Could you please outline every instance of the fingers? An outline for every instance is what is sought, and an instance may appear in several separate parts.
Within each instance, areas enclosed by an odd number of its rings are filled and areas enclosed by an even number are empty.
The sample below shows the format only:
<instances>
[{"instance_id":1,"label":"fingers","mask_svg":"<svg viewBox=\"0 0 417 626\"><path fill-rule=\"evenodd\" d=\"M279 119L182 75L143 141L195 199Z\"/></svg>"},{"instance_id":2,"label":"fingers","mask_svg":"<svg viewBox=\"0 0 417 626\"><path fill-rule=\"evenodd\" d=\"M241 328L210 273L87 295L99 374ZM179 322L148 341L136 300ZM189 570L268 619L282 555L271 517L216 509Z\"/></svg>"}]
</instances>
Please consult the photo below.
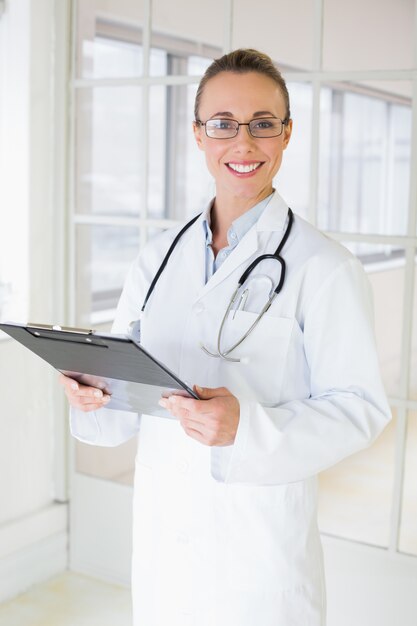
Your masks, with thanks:
<instances>
[{"instance_id":1,"label":"fingers","mask_svg":"<svg viewBox=\"0 0 417 626\"><path fill-rule=\"evenodd\" d=\"M159 405L168 410L175 413L176 416L177 411L185 411L195 413L201 412L202 408L202 401L196 400L178 395L173 394L167 398L161 398L159 401Z\"/></svg>"},{"instance_id":2,"label":"fingers","mask_svg":"<svg viewBox=\"0 0 417 626\"><path fill-rule=\"evenodd\" d=\"M71 406L84 412L97 410L104 407L110 400L112 397L104 393L100 389L84 385L62 374L59 377L59 382L63 387L68 400Z\"/></svg>"},{"instance_id":3,"label":"fingers","mask_svg":"<svg viewBox=\"0 0 417 626\"><path fill-rule=\"evenodd\" d=\"M179 397L172 396L168 399L162 398L159 402L160 406L162 406L174 417L181 421L185 419L192 419L194 425L206 426L212 415L212 410L209 406L202 402L193 400L187 402L183 402L184 399Z\"/></svg>"},{"instance_id":4,"label":"fingers","mask_svg":"<svg viewBox=\"0 0 417 626\"><path fill-rule=\"evenodd\" d=\"M175 417L179 420L185 432L191 437L206 445L212 446L217 445L228 445L234 442L240 418L240 408L239 401L225 387L214 390L208 389L209 393L215 392L215 397L197 400L176 395L172 395L168 398L162 398L159 403Z\"/></svg>"},{"instance_id":5,"label":"fingers","mask_svg":"<svg viewBox=\"0 0 417 626\"><path fill-rule=\"evenodd\" d=\"M221 397L228 396L232 395L230 391L225 387L213 388L207 388L199 387L198 385L194 385L194 391L196 392L200 399L204 400L211 399L217 397Z\"/></svg>"},{"instance_id":6,"label":"fingers","mask_svg":"<svg viewBox=\"0 0 417 626\"><path fill-rule=\"evenodd\" d=\"M186 418L192 415L193 420L205 424L208 418L216 415L222 407L218 405L222 403L224 396L216 395L205 400L197 400L179 395L173 394L167 398L160 398L159 405L166 409L175 417L179 419ZM226 388L219 388L223 391L227 391L227 396L234 397ZM217 390L207 389L208 392L219 391Z\"/></svg>"},{"instance_id":7,"label":"fingers","mask_svg":"<svg viewBox=\"0 0 417 626\"><path fill-rule=\"evenodd\" d=\"M71 388L76 389L78 384L75 380L68 377L61 373L58 378L59 383L63 386L65 390L70 390Z\"/></svg>"}]
</instances>

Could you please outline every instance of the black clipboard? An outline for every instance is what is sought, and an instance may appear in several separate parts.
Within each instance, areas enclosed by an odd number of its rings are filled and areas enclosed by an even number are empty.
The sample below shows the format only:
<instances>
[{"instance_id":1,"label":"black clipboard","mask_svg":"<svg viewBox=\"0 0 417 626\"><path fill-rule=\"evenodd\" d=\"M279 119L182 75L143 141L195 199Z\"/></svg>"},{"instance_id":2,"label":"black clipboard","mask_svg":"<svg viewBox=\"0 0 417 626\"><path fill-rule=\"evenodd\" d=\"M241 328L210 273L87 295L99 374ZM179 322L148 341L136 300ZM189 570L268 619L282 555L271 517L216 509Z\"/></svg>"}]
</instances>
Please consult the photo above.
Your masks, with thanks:
<instances>
[{"instance_id":1,"label":"black clipboard","mask_svg":"<svg viewBox=\"0 0 417 626\"><path fill-rule=\"evenodd\" d=\"M0 329L46 361L57 370L83 384L99 388L112 397L104 408L162 415L168 415L158 404L159 399L173 393L198 398L195 392L163 364L155 358L130 336L101 333L91 330L36 324L24 325L10 322L0 324Z\"/></svg>"}]
</instances>

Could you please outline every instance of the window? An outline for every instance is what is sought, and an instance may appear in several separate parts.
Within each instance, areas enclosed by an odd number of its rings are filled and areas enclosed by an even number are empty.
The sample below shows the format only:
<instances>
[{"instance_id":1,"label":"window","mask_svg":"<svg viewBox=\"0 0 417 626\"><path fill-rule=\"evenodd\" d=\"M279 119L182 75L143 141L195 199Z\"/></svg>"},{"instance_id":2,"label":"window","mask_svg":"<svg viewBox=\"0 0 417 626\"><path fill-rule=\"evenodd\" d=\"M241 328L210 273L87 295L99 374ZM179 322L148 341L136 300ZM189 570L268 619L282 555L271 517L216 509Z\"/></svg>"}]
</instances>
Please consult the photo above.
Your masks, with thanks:
<instances>
[{"instance_id":1,"label":"window","mask_svg":"<svg viewBox=\"0 0 417 626\"><path fill-rule=\"evenodd\" d=\"M146 170L141 137L143 126L143 87L131 85L89 87L77 90L77 153L76 212L90 215L156 220L183 220L201 210L213 193L213 186L203 164L203 156L196 148L191 130L196 83L176 85L154 84L148 88L148 153ZM405 233L407 222L410 155L411 109L405 97L402 101L363 87L359 91L353 87L324 86L321 93L321 127L318 225L324 230L350 232ZM131 230L137 227L130 223L125 227L93 227L88 240L84 234L77 245L78 261L91 272L78 272L78 291L83 294L84 309L90 298L86 296L91 288L91 321L111 317L122 286L122 278L138 249L138 235L132 239ZM297 213L307 217L309 194L312 88L308 83L289 82L289 87L294 125L293 137L275 184ZM94 44L94 75L134 73L141 67L142 45L98 36ZM151 48L150 64L156 75L201 75L209 62L207 58L173 52L175 41L167 38L166 49ZM352 242L350 247L366 264L404 259L403 252L394 246L366 246L366 255L361 244ZM94 272L105 275L107 266L98 262L97 252L106 250L113 236L112 247L123 250L123 259L118 276L112 271L111 288L102 290L107 281L95 279ZM88 323L88 310L83 310L83 323ZM146 199L142 189L145 176L147 193ZM129 247L128 240L137 244Z\"/></svg>"},{"instance_id":2,"label":"window","mask_svg":"<svg viewBox=\"0 0 417 626\"><path fill-rule=\"evenodd\" d=\"M210 178L202 164L204 158L195 145L192 130L194 98L198 79L210 62L210 58L202 56L203 49L183 40L160 35L154 38L157 46L150 49L150 73L155 76L174 75L197 76L188 84L173 85L157 84L147 87L130 83L127 77L141 74L143 58L142 31L98 20L96 24L98 31L93 40L84 40L78 62L82 73L94 79L76 89L74 210L77 227L75 231L76 271L76 324L95 325L112 319L128 267L157 220L181 220L198 212L212 195ZM123 80L115 86L95 84L104 77L116 77ZM220 51L207 46L207 54L217 55Z\"/></svg>"},{"instance_id":3,"label":"window","mask_svg":"<svg viewBox=\"0 0 417 626\"><path fill-rule=\"evenodd\" d=\"M321 127L321 155L319 212L318 221L321 228L332 231L390 234L405 234L407 226L411 136L411 111L410 100L404 97L402 101L364 87L359 93L352 87L323 87L321 95L322 122Z\"/></svg>"}]
</instances>

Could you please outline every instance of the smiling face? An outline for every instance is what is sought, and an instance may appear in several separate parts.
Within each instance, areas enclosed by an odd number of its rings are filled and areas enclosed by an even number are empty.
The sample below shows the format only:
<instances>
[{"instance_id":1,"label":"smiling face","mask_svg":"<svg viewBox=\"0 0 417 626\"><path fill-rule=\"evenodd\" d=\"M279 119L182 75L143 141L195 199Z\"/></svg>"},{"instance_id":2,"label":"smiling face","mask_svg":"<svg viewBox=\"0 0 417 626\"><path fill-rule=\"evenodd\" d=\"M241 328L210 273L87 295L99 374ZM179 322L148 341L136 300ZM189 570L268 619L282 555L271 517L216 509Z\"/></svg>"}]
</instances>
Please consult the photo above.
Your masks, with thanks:
<instances>
[{"instance_id":1,"label":"smiling face","mask_svg":"<svg viewBox=\"0 0 417 626\"><path fill-rule=\"evenodd\" d=\"M208 168L216 182L216 203L228 206L240 206L246 210L272 193L272 181L281 166L283 151L287 146L291 135L292 125L291 120L280 136L268 138L255 138L250 135L247 126L241 126L236 137L227 139L218 139L207 137L204 126L194 124L194 133L199 148L204 151ZM241 74L230 72L221 72L206 83L202 96L199 109L199 120L204 122L214 118L233 119L246 124L256 118L276 117L284 120L286 116L286 108L284 99L279 87L274 80L263 74L251 72Z\"/></svg>"}]
</instances>

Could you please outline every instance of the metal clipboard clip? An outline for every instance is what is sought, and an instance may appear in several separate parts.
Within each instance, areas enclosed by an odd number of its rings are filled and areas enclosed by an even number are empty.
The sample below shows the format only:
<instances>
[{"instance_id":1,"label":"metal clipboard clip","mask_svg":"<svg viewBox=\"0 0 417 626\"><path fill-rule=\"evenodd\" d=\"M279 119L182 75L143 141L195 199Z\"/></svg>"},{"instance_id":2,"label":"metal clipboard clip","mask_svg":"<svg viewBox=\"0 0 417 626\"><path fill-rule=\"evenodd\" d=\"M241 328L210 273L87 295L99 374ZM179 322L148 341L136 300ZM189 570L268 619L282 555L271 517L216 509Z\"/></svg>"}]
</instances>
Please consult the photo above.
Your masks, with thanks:
<instances>
[{"instance_id":1,"label":"metal clipboard clip","mask_svg":"<svg viewBox=\"0 0 417 626\"><path fill-rule=\"evenodd\" d=\"M95 331L91 329L85 329L55 325L50 325L34 323L27 323L27 328L32 330L36 333L36 330L52 330L84 335L92 335Z\"/></svg>"}]
</instances>

